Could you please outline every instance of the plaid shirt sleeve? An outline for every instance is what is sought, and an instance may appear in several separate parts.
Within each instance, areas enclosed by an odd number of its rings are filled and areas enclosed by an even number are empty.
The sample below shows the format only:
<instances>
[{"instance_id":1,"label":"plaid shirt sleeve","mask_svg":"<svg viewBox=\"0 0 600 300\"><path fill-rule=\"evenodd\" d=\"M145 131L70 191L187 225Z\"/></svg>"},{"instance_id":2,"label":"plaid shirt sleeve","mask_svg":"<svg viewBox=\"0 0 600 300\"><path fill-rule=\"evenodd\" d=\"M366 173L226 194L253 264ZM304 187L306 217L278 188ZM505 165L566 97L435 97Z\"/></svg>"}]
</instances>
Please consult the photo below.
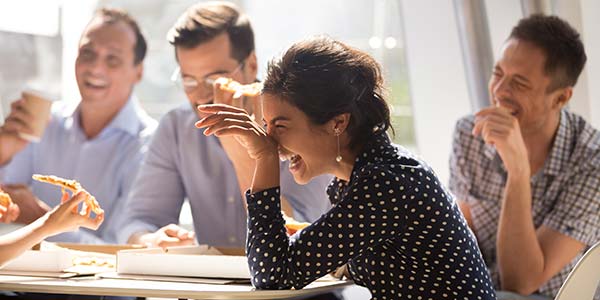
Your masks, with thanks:
<instances>
[{"instance_id":1,"label":"plaid shirt sleeve","mask_svg":"<svg viewBox=\"0 0 600 300\"><path fill-rule=\"evenodd\" d=\"M452 147L452 151L450 157L450 171L449 188L458 200L469 202L470 198L470 193L472 181L469 170L469 150L472 147L468 147L473 141L471 132L473 124L466 119L461 119L456 124L453 136Z\"/></svg>"},{"instance_id":2,"label":"plaid shirt sleeve","mask_svg":"<svg viewBox=\"0 0 600 300\"><path fill-rule=\"evenodd\" d=\"M566 186L564 190L559 193L559 197L555 206L544 220L543 224L559 232L575 239L589 246L600 240L600 170L595 169L589 170L581 172L569 180L571 184Z\"/></svg>"}]
</instances>

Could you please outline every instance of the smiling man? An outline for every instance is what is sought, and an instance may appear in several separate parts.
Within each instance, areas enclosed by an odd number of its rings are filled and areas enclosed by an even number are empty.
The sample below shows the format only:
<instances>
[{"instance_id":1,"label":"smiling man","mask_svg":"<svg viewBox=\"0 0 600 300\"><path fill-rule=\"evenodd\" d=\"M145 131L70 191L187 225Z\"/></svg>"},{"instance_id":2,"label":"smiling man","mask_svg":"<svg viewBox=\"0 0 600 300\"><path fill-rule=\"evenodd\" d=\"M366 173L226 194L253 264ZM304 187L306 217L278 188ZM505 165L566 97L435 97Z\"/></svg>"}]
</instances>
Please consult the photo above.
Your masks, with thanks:
<instances>
[{"instance_id":1,"label":"smiling man","mask_svg":"<svg viewBox=\"0 0 600 300\"><path fill-rule=\"evenodd\" d=\"M450 185L471 228L476 235L484 258L494 281L496 289L505 290L525 296L530 295L553 298L570 271L587 248L600 240L600 133L579 116L567 110L566 106L573 93L573 89L586 61L586 54L578 33L566 22L554 16L535 15L520 21L506 41L489 82L491 106L458 121L455 132L450 167L451 174ZM518 295L507 295L501 292L499 298L515 299Z\"/></svg>"},{"instance_id":2,"label":"smiling man","mask_svg":"<svg viewBox=\"0 0 600 300\"><path fill-rule=\"evenodd\" d=\"M146 144L156 127L156 122L141 109L133 96L133 87L142 78L143 62L146 51L146 42L136 22L124 11L113 9L100 9L94 16L82 34L75 66L76 78L81 97L79 105L75 108L56 110L40 142L28 144L17 137L16 131L30 132L31 114L23 107L23 100L18 100L13 104L11 112L0 131L0 160L3 189L9 193L22 212L17 222L29 223L46 213L52 207L58 205L61 190L48 184L32 181L32 174L38 173L76 179L98 200L105 211L105 221L97 231L82 230L59 235L53 240L86 243L116 243L117 221L123 212L124 202L142 160Z\"/></svg>"},{"instance_id":3,"label":"smiling man","mask_svg":"<svg viewBox=\"0 0 600 300\"><path fill-rule=\"evenodd\" d=\"M148 150L148 155L136 180L126 209L127 215L119 235L121 242L138 243L161 246L187 245L195 243L242 248L245 244L247 227L245 201L242 196L250 186L254 170L254 162L248 155L246 150L232 137L205 136L194 125L203 115L195 108L199 105L219 101L243 108L260 119L261 106L258 97L233 99L233 94L212 86L215 79L225 76L243 84L255 83L257 76L257 60L254 49L254 35L249 19L233 5L227 2L206 2L192 6L181 16L168 34L168 40L175 48L175 54L179 67L174 76L187 96L188 103L167 113L162 119ZM283 208L286 213L301 221L314 221L331 207L325 191L331 177L326 176L318 178L302 186L295 183L289 169L289 163L281 163L282 192L286 200ZM190 232L178 226L179 216L183 202L187 199L190 203L195 232Z\"/></svg>"}]
</instances>

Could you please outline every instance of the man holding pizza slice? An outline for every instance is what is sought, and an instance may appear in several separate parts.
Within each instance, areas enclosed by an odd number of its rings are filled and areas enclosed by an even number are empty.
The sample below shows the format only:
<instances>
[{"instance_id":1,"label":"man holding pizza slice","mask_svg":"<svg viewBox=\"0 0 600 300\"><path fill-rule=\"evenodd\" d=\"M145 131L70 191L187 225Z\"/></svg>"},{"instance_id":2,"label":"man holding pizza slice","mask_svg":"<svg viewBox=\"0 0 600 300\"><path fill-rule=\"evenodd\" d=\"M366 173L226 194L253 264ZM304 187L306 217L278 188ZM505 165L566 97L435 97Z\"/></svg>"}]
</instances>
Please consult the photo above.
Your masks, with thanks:
<instances>
[{"instance_id":1,"label":"man holding pizza slice","mask_svg":"<svg viewBox=\"0 0 600 300\"><path fill-rule=\"evenodd\" d=\"M225 2L210 2L192 6L183 14L168 34L168 40L175 48L175 54L179 66L172 79L179 81L190 103L170 111L164 116L149 147L148 153L132 189L119 235L119 242L137 243L162 247L197 243L240 248L244 246L246 235L246 210L243 195L250 185L254 169L254 162L237 140L231 137L205 136L193 125L204 116L195 108L202 104L220 102L242 107L261 121L261 106L257 96L260 90L257 76L257 61L254 49L254 35L248 18L233 5ZM294 183L286 162L281 164L283 194L286 200L283 209L288 216L301 221L314 221L331 206L325 193L330 177L321 177L303 186ZM190 203L195 232L187 231L178 225L180 210L186 198Z\"/></svg>"}]
</instances>

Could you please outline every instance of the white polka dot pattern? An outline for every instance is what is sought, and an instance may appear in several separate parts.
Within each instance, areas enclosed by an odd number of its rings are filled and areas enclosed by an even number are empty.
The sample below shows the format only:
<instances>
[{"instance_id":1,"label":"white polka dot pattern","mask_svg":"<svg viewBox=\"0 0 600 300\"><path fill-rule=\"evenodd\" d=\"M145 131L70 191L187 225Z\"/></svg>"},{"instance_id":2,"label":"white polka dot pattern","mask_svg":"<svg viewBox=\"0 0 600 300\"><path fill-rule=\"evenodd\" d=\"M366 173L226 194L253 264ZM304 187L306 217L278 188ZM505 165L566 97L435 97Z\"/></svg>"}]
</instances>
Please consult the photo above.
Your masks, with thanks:
<instances>
[{"instance_id":1,"label":"white polka dot pattern","mask_svg":"<svg viewBox=\"0 0 600 300\"><path fill-rule=\"evenodd\" d=\"M429 167L402 148L392 145L387 136L382 135L366 146L364 152L357 157L349 183L335 178L327 190L334 207L314 223L289 239L285 233L284 222L280 212L279 188L275 188L247 195L249 215L248 224L247 253L254 286L263 289L298 289L348 263L350 275L357 284L367 287L375 299L495 299L495 294L488 274L475 241L452 198Z\"/></svg>"}]
</instances>

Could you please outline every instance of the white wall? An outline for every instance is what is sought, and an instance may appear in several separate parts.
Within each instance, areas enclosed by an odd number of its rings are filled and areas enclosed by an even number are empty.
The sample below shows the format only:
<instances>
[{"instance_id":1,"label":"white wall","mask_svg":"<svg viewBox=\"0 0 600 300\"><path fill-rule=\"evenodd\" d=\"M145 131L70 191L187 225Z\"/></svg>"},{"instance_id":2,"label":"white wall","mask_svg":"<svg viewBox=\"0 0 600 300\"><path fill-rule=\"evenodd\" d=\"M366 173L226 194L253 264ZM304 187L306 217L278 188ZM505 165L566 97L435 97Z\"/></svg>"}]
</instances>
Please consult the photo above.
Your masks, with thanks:
<instances>
[{"instance_id":1,"label":"white wall","mask_svg":"<svg viewBox=\"0 0 600 300\"><path fill-rule=\"evenodd\" d=\"M402 0L402 4L405 33L405 41L410 82L411 97L414 113L416 139L419 153L435 170L443 182L448 182L448 162L451 145L452 134L456 120L470 112L469 95L465 78L464 67L459 41L458 31L452 1L423 0L419 1L407 0Z\"/></svg>"},{"instance_id":2,"label":"white wall","mask_svg":"<svg viewBox=\"0 0 600 300\"><path fill-rule=\"evenodd\" d=\"M485 1L488 20L488 25L490 32L490 37L492 44L492 49L495 61L499 57L502 47L511 30L522 17L521 4L521 0L487 0Z\"/></svg>"},{"instance_id":3,"label":"white wall","mask_svg":"<svg viewBox=\"0 0 600 300\"><path fill-rule=\"evenodd\" d=\"M587 86L587 93L589 104L590 121L595 128L600 128L600 83L600 50L600 1L596 0L580 0L582 33L588 58L586 67L583 72L586 72L588 85Z\"/></svg>"},{"instance_id":4,"label":"white wall","mask_svg":"<svg viewBox=\"0 0 600 300\"><path fill-rule=\"evenodd\" d=\"M589 121L592 117L590 109L589 85L588 70L590 68L585 68L579 78L574 90L573 95L569 103L569 108L570 110L579 114ZM564 19L579 32L583 33L584 29L582 14L583 12L579 0L571 0L567 1L564 0L560 1L553 1L553 5L552 9L553 13ZM582 38L585 46L591 39L587 38L582 34ZM590 55L590 50L586 48L588 56ZM600 11L596 11L597 14Z\"/></svg>"},{"instance_id":5,"label":"white wall","mask_svg":"<svg viewBox=\"0 0 600 300\"><path fill-rule=\"evenodd\" d=\"M78 0L76 1L64 1L62 7L61 31L63 40L62 67L62 89L61 93L64 100L77 102L81 99L75 77L75 62L78 52L79 41L84 28L90 20L97 5L97 0Z\"/></svg>"}]
</instances>

